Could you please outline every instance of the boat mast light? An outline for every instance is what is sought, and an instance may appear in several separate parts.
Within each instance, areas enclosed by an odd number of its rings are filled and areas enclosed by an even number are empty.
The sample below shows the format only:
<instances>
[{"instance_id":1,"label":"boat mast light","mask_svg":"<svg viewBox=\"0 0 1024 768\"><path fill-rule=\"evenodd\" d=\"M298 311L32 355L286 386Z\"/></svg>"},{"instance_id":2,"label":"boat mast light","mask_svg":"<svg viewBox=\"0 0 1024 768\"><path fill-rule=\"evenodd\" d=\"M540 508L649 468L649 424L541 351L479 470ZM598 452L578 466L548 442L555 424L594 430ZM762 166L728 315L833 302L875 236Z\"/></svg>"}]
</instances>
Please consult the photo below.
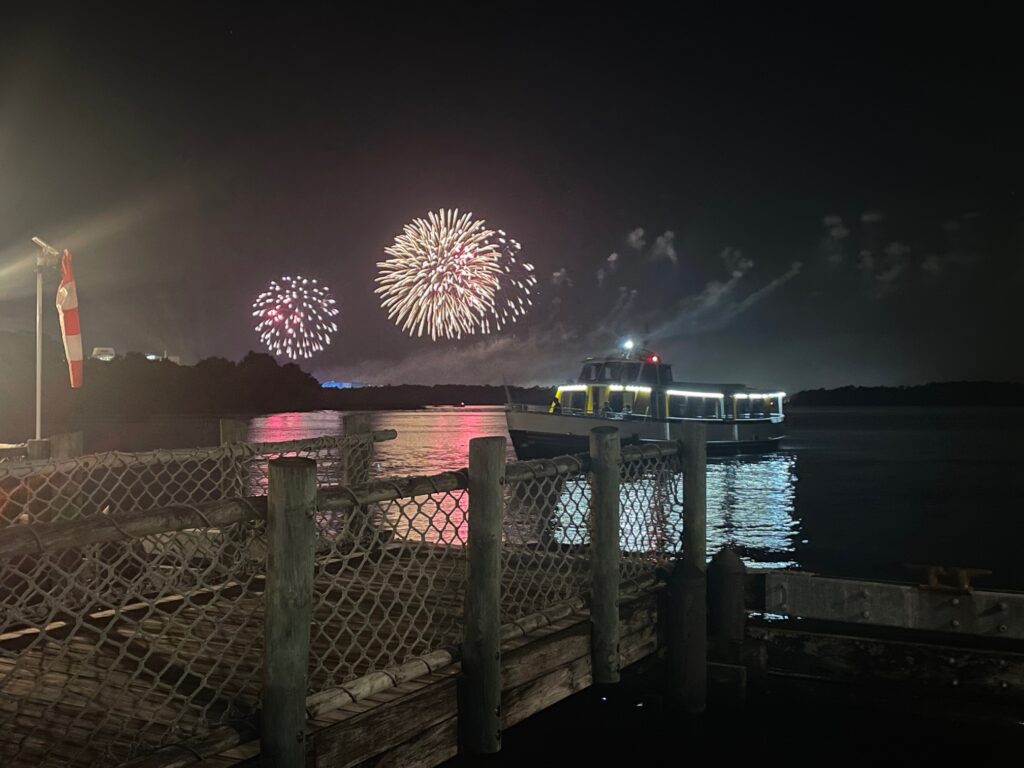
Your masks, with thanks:
<instances>
[{"instance_id":1,"label":"boat mast light","mask_svg":"<svg viewBox=\"0 0 1024 768\"><path fill-rule=\"evenodd\" d=\"M634 347L634 343L632 339L627 339L623 342L622 346L627 352L632 351Z\"/></svg>"}]
</instances>

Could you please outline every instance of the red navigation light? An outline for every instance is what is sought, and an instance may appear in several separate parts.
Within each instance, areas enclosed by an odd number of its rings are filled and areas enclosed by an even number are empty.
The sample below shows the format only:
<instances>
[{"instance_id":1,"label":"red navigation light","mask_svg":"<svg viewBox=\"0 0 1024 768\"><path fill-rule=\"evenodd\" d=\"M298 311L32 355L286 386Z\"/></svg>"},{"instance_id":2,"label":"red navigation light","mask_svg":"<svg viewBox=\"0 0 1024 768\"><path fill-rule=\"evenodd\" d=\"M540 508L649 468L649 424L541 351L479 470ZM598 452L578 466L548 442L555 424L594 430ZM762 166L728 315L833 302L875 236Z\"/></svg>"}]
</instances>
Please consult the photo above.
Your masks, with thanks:
<instances>
[{"instance_id":1,"label":"red navigation light","mask_svg":"<svg viewBox=\"0 0 1024 768\"><path fill-rule=\"evenodd\" d=\"M653 355L650 362L657 363L659 362L659 358L657 355Z\"/></svg>"}]
</instances>

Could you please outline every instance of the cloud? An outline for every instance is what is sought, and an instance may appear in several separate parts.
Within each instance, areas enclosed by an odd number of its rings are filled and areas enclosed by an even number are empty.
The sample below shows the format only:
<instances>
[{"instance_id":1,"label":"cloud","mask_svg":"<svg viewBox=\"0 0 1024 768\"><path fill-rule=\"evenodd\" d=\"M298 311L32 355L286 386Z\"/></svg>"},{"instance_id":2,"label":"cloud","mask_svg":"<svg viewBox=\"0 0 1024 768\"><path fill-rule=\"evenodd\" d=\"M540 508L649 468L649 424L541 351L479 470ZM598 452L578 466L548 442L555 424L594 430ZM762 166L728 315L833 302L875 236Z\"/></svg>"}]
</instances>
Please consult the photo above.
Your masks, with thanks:
<instances>
[{"instance_id":1,"label":"cloud","mask_svg":"<svg viewBox=\"0 0 1024 768\"><path fill-rule=\"evenodd\" d=\"M928 254L925 258L921 265L922 270L931 274L936 275L942 272L944 268L944 263L942 258L936 254Z\"/></svg>"},{"instance_id":2,"label":"cloud","mask_svg":"<svg viewBox=\"0 0 1024 768\"><path fill-rule=\"evenodd\" d=\"M885 271L875 275L875 279L881 283L889 284L895 281L903 271L906 265L903 261L893 264Z\"/></svg>"},{"instance_id":3,"label":"cloud","mask_svg":"<svg viewBox=\"0 0 1024 768\"><path fill-rule=\"evenodd\" d=\"M667 230L665 233L657 237L651 252L651 257L656 260L666 259L674 265L678 262L677 254L674 247L674 240L675 236L673 231Z\"/></svg>"},{"instance_id":4,"label":"cloud","mask_svg":"<svg viewBox=\"0 0 1024 768\"><path fill-rule=\"evenodd\" d=\"M836 240L841 240L846 238L851 233L846 227L841 224L837 224L829 229L829 236Z\"/></svg>"},{"instance_id":5,"label":"cloud","mask_svg":"<svg viewBox=\"0 0 1024 768\"><path fill-rule=\"evenodd\" d=\"M943 273L951 265L968 266L976 263L981 260L980 254L971 252L956 251L946 254L929 254L922 262L920 266L922 270L933 276L937 276Z\"/></svg>"},{"instance_id":6,"label":"cloud","mask_svg":"<svg viewBox=\"0 0 1024 768\"><path fill-rule=\"evenodd\" d=\"M598 268L596 275L598 285L601 286L606 278L607 277L616 271L619 258L618 253L614 252L607 257L605 264Z\"/></svg>"},{"instance_id":7,"label":"cloud","mask_svg":"<svg viewBox=\"0 0 1024 768\"><path fill-rule=\"evenodd\" d=\"M826 228L830 228L842 225L843 222L841 217L837 215L826 215L823 219L823 224Z\"/></svg>"},{"instance_id":8,"label":"cloud","mask_svg":"<svg viewBox=\"0 0 1024 768\"><path fill-rule=\"evenodd\" d=\"M885 218L885 214L881 211L877 210L869 210L861 214L861 221L866 224L876 223L881 221Z\"/></svg>"},{"instance_id":9,"label":"cloud","mask_svg":"<svg viewBox=\"0 0 1024 768\"><path fill-rule=\"evenodd\" d=\"M551 279L553 285L557 287L565 286L566 287L572 287L573 282L566 268L563 267L552 274Z\"/></svg>"},{"instance_id":10,"label":"cloud","mask_svg":"<svg viewBox=\"0 0 1024 768\"><path fill-rule=\"evenodd\" d=\"M894 258L901 258L910 252L910 247L898 241L894 241L885 247L884 252L887 256Z\"/></svg>"},{"instance_id":11,"label":"cloud","mask_svg":"<svg viewBox=\"0 0 1024 768\"><path fill-rule=\"evenodd\" d=\"M872 251L868 250L862 250L859 254L857 268L864 271L873 271L874 267L874 256Z\"/></svg>"},{"instance_id":12,"label":"cloud","mask_svg":"<svg viewBox=\"0 0 1024 768\"><path fill-rule=\"evenodd\" d=\"M753 261L743 256L742 251L727 245L720 254L720 257L733 277L736 278L742 277L754 265Z\"/></svg>"},{"instance_id":13,"label":"cloud","mask_svg":"<svg viewBox=\"0 0 1024 768\"><path fill-rule=\"evenodd\" d=\"M641 250L645 247L646 243L644 236L645 232L642 227L638 227L627 235L627 241L630 247L637 251Z\"/></svg>"}]
</instances>

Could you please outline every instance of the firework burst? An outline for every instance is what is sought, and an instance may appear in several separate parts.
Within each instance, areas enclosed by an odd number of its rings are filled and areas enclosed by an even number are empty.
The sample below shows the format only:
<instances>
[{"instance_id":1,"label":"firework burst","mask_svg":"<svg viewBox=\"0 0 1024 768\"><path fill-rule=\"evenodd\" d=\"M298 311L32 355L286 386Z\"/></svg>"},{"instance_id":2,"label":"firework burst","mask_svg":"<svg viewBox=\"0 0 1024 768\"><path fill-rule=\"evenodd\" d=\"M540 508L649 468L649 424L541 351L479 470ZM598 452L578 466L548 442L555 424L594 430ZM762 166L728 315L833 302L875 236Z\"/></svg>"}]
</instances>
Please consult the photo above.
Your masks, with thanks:
<instances>
[{"instance_id":1,"label":"firework burst","mask_svg":"<svg viewBox=\"0 0 1024 768\"><path fill-rule=\"evenodd\" d=\"M529 305L529 289L536 281L532 274L533 267L519 259L520 244L502 232L489 229L484 220L474 220L471 213L459 214L458 210L442 209L412 221L384 252L391 258L378 264L377 292L390 318L410 335L451 338L461 338L462 334L486 333L520 317Z\"/></svg>"},{"instance_id":2,"label":"firework burst","mask_svg":"<svg viewBox=\"0 0 1024 768\"><path fill-rule=\"evenodd\" d=\"M278 281L272 281L266 290L258 296L252 306L252 316L258 319L255 329L269 350L276 355L286 355L293 359L310 358L330 343L330 334L337 331L337 325L334 319L339 313L334 300L326 287L318 285L316 280L298 276L284 276Z\"/></svg>"},{"instance_id":3,"label":"firework burst","mask_svg":"<svg viewBox=\"0 0 1024 768\"><path fill-rule=\"evenodd\" d=\"M497 230L493 238L501 252L500 263L503 271L499 276L499 291L496 297L493 312L493 321L495 330L499 330L506 324L516 322L519 317L525 315L532 303L531 290L537 281L533 265L522 260L522 246L518 241L510 237L502 230Z\"/></svg>"}]
</instances>

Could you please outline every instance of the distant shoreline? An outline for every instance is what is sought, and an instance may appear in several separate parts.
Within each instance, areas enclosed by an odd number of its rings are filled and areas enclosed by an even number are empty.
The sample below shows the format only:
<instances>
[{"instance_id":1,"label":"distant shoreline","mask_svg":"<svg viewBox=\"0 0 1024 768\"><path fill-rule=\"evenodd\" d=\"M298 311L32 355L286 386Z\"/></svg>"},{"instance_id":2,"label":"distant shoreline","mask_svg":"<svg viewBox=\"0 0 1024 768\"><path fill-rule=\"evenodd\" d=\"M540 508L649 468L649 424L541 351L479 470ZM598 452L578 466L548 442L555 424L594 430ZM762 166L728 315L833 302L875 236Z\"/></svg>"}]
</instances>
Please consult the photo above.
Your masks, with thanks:
<instances>
[{"instance_id":1,"label":"distant shoreline","mask_svg":"<svg viewBox=\"0 0 1024 768\"><path fill-rule=\"evenodd\" d=\"M1015 407L1024 406L1024 383L1008 382L937 382L920 385L901 387L870 387L848 386L831 389L803 390L791 396L788 405L792 407L818 407L822 406L843 407Z\"/></svg>"}]
</instances>

